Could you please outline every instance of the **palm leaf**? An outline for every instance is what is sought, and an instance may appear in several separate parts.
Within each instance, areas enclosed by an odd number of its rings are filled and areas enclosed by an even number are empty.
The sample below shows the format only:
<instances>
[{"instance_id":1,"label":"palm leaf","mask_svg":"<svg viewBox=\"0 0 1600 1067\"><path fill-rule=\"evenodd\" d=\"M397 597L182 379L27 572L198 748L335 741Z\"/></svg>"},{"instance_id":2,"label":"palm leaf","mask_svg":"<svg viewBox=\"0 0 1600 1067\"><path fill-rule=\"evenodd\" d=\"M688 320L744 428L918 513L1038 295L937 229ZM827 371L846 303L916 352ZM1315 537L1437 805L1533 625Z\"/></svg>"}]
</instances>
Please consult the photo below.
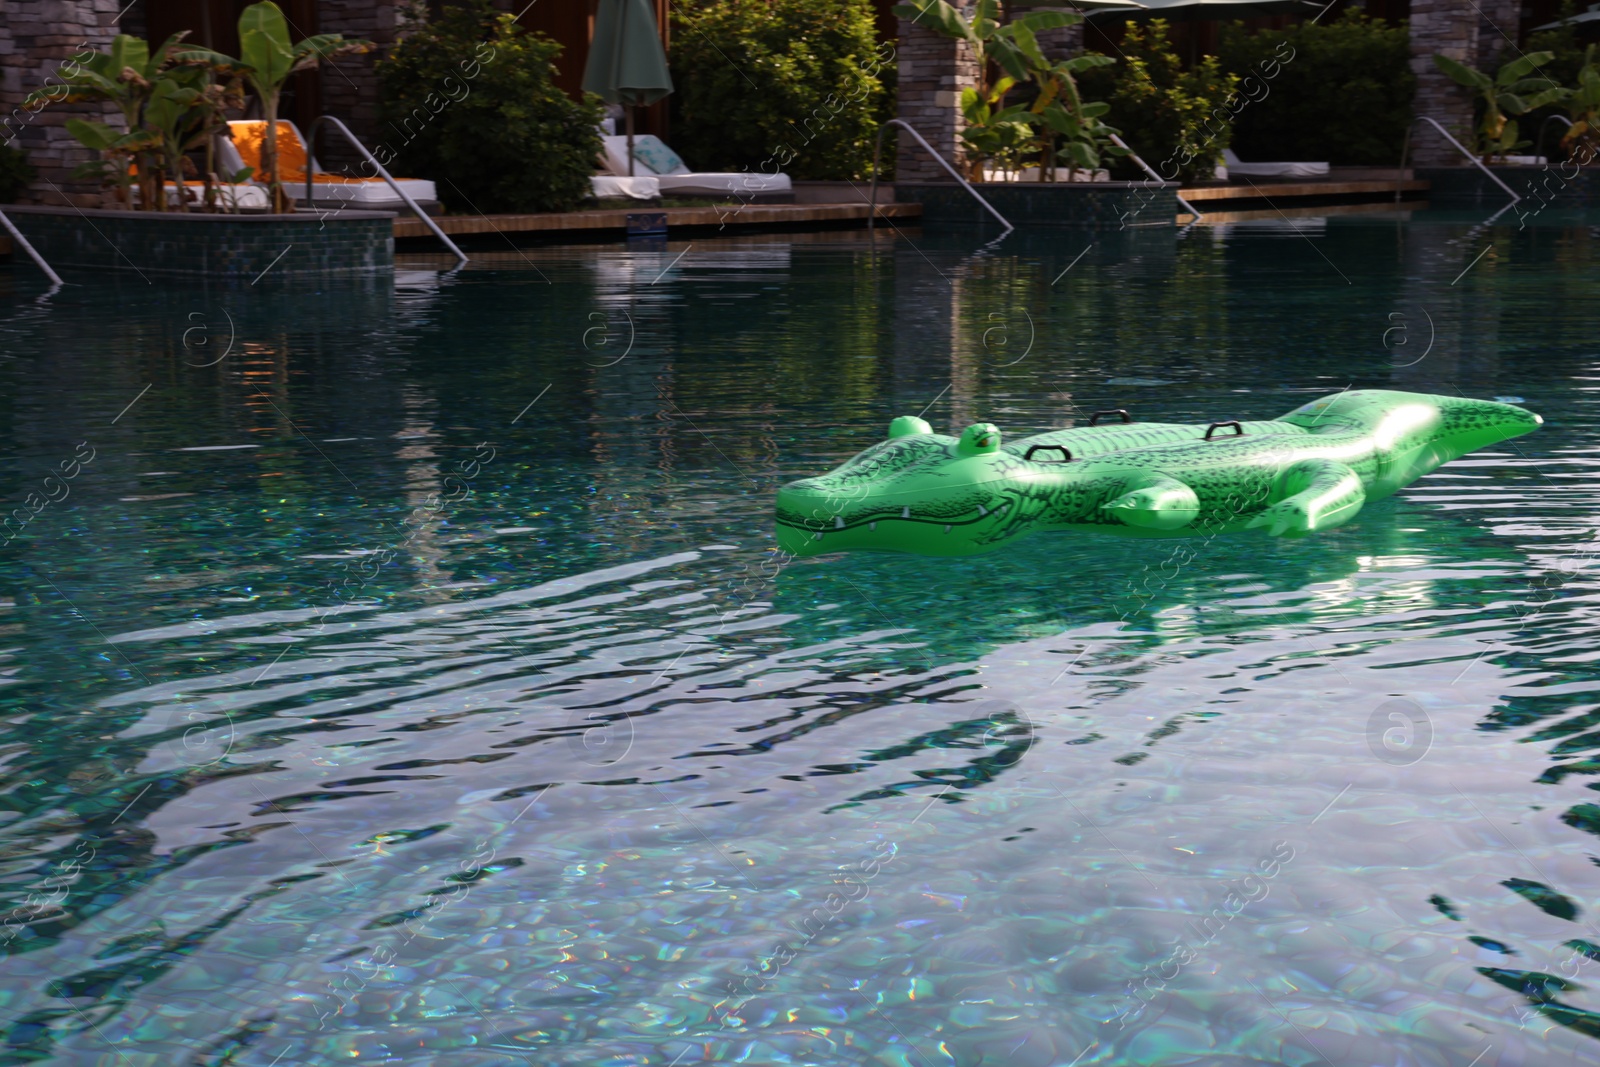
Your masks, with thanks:
<instances>
[{"instance_id":1,"label":"palm leaf","mask_svg":"<svg viewBox=\"0 0 1600 1067\"><path fill-rule=\"evenodd\" d=\"M1433 60L1439 69L1459 84L1481 90L1487 90L1494 85L1493 79L1447 56L1435 53Z\"/></svg>"}]
</instances>

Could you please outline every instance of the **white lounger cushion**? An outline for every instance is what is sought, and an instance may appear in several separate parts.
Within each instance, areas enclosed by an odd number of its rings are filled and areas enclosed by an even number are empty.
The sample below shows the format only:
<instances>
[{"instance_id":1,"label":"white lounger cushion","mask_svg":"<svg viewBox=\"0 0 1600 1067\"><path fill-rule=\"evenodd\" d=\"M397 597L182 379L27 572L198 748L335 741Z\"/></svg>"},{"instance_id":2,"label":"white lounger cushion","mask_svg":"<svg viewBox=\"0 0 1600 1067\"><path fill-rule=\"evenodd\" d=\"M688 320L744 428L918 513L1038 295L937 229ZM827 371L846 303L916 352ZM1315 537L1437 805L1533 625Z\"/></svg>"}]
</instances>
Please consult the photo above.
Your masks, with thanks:
<instances>
[{"instance_id":1,"label":"white lounger cushion","mask_svg":"<svg viewBox=\"0 0 1600 1067\"><path fill-rule=\"evenodd\" d=\"M764 193L787 193L792 191L792 181L787 175L758 172L693 172L665 145L653 135L636 135L634 139L635 175L655 173L662 194L721 196L751 196ZM627 140L625 136L603 137L607 167L612 175L626 175L628 168Z\"/></svg>"},{"instance_id":2,"label":"white lounger cushion","mask_svg":"<svg viewBox=\"0 0 1600 1067\"><path fill-rule=\"evenodd\" d=\"M247 183L234 184L218 183L215 187L218 205L231 210L265 210L271 205L266 187ZM186 185L187 190L192 194L191 207L203 202L204 190L202 185ZM167 182L164 186L168 204L177 205L179 197L175 183ZM139 202L142 197L141 187L136 184L130 187L133 202Z\"/></svg>"},{"instance_id":3,"label":"white lounger cushion","mask_svg":"<svg viewBox=\"0 0 1600 1067\"><path fill-rule=\"evenodd\" d=\"M403 202L391 186L380 178L376 181L315 183L312 191L316 200L360 204L398 204ZM396 185L415 201L437 201L436 185L433 181L420 179L396 179ZM304 199L305 185L303 181L285 183L285 190L296 199Z\"/></svg>"},{"instance_id":4,"label":"white lounger cushion","mask_svg":"<svg viewBox=\"0 0 1600 1067\"><path fill-rule=\"evenodd\" d=\"M630 198L644 200L657 199L660 194L660 180L653 176L620 177L612 175L596 175L591 177L592 193L596 199Z\"/></svg>"},{"instance_id":5,"label":"white lounger cushion","mask_svg":"<svg viewBox=\"0 0 1600 1067\"><path fill-rule=\"evenodd\" d=\"M658 180L663 194L674 193L689 195L698 194L716 196L729 195L746 197L764 193L786 193L792 190L792 180L785 174L766 174L759 172L692 172L688 174L659 176Z\"/></svg>"},{"instance_id":6,"label":"white lounger cushion","mask_svg":"<svg viewBox=\"0 0 1600 1067\"><path fill-rule=\"evenodd\" d=\"M1290 177L1295 178L1326 177L1329 173L1329 164L1325 162L1272 162L1246 163L1240 160L1231 149L1224 149L1223 157L1228 174L1255 177Z\"/></svg>"}]
</instances>

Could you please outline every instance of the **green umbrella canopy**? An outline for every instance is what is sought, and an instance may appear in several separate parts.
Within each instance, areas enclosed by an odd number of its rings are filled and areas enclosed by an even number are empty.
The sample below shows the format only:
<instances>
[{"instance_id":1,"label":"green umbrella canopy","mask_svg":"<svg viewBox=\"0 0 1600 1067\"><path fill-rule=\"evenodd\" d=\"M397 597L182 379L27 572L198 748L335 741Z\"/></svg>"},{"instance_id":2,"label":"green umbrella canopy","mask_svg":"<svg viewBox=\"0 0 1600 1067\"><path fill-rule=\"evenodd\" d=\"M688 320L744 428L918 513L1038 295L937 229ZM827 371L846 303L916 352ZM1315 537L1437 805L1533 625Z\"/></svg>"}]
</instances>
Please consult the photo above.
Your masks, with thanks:
<instances>
[{"instance_id":1,"label":"green umbrella canopy","mask_svg":"<svg viewBox=\"0 0 1600 1067\"><path fill-rule=\"evenodd\" d=\"M1558 28L1563 25L1591 23L1600 20L1600 4L1590 4L1587 11L1533 28L1531 32L1545 31Z\"/></svg>"},{"instance_id":2,"label":"green umbrella canopy","mask_svg":"<svg viewBox=\"0 0 1600 1067\"><path fill-rule=\"evenodd\" d=\"M650 0L600 0L583 81L583 89L601 96L607 103L640 106L654 103L672 92L673 86Z\"/></svg>"}]
</instances>

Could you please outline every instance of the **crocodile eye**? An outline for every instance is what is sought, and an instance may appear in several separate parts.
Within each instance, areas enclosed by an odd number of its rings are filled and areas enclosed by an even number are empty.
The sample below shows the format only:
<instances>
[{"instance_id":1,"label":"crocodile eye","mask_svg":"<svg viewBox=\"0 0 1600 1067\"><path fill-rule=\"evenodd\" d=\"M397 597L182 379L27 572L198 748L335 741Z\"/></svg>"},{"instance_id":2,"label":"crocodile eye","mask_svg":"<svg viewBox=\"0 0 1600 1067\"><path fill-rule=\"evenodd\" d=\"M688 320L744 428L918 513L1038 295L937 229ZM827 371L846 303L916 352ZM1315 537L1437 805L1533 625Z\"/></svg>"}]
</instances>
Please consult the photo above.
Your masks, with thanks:
<instances>
[{"instance_id":1,"label":"crocodile eye","mask_svg":"<svg viewBox=\"0 0 1600 1067\"><path fill-rule=\"evenodd\" d=\"M982 423L969 426L964 430L958 443L959 454L969 456L992 453L998 450L1001 437L999 429L991 423Z\"/></svg>"}]
</instances>

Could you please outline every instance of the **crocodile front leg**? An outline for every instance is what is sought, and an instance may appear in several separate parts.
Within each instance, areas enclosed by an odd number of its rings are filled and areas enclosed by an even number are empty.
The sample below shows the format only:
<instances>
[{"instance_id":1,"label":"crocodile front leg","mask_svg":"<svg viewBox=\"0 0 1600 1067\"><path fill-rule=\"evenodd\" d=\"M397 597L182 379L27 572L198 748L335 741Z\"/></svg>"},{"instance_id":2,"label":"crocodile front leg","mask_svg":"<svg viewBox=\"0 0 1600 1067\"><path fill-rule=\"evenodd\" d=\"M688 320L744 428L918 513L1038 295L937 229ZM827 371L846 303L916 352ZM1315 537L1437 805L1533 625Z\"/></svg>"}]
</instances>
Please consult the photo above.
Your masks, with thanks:
<instances>
[{"instance_id":1,"label":"crocodile front leg","mask_svg":"<svg viewBox=\"0 0 1600 1067\"><path fill-rule=\"evenodd\" d=\"M1126 525L1158 530L1176 530L1188 525L1199 515L1200 503L1194 490L1183 482L1159 474L1140 474L1132 477L1123 485L1121 495L1101 507Z\"/></svg>"},{"instance_id":2,"label":"crocodile front leg","mask_svg":"<svg viewBox=\"0 0 1600 1067\"><path fill-rule=\"evenodd\" d=\"M1300 536L1339 525L1356 515L1365 502L1366 494L1359 476L1348 465L1325 459L1309 459L1292 464L1280 474L1272 496L1280 498L1248 524L1248 528L1265 528L1271 536Z\"/></svg>"}]
</instances>

